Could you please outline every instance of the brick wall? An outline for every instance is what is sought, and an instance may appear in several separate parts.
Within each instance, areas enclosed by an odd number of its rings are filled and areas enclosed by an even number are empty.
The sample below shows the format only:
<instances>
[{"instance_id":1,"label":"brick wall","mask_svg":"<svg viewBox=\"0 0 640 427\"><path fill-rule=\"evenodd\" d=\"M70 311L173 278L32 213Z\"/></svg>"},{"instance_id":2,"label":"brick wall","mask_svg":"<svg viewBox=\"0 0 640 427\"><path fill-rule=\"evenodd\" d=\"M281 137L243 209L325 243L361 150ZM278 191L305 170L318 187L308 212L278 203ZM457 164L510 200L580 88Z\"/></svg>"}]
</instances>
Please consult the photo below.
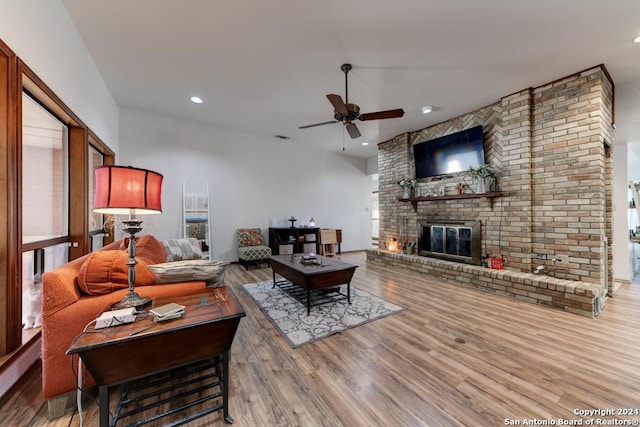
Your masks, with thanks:
<instances>
[{"instance_id":1,"label":"brick wall","mask_svg":"<svg viewBox=\"0 0 640 427\"><path fill-rule=\"evenodd\" d=\"M613 142L612 111L613 86L604 68L599 66L536 88L529 88L504 97L495 103L420 131L400 135L379 145L378 159L380 210L380 248L385 250L388 239L417 241L417 219L439 220L444 219L471 220L479 219L482 223L483 252L507 257L506 269L530 273L538 265L544 263L546 272L559 278L605 285L605 275L611 278L611 256L604 257L603 242L606 237L611 245L611 160L608 145ZM483 124L486 162L502 168L504 176L499 178L496 189L504 195L491 201L487 199L448 200L418 203L416 212L410 203L400 202L401 189L396 183L402 176L415 177L412 145ZM466 184L468 193L475 183L463 173L438 178L422 179L415 191L418 196L436 192L444 184L446 194L455 194L458 183ZM534 256L539 253L547 255L548 261L538 261ZM569 262L558 263L551 260L558 256L564 256Z\"/></svg>"}]
</instances>

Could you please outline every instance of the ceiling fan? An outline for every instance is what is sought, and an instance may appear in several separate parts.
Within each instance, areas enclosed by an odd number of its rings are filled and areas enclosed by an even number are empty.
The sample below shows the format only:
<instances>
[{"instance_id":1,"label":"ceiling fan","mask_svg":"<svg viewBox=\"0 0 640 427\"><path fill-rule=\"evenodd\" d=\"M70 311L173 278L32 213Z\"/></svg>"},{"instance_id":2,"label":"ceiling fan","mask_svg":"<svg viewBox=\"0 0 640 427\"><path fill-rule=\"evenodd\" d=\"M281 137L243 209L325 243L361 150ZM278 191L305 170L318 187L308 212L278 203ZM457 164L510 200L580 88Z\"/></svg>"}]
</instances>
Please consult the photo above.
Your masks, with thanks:
<instances>
[{"instance_id":1,"label":"ceiling fan","mask_svg":"<svg viewBox=\"0 0 640 427\"><path fill-rule=\"evenodd\" d=\"M397 109L360 114L360 106L348 102L348 73L352 68L351 64L342 64L341 69L345 75L345 101L339 95L333 94L328 94L327 98L334 108L334 120L308 125L298 127L302 129L328 124L342 122L351 138L357 138L362 135L353 121L357 119L363 121L403 117L404 113L404 109Z\"/></svg>"}]
</instances>

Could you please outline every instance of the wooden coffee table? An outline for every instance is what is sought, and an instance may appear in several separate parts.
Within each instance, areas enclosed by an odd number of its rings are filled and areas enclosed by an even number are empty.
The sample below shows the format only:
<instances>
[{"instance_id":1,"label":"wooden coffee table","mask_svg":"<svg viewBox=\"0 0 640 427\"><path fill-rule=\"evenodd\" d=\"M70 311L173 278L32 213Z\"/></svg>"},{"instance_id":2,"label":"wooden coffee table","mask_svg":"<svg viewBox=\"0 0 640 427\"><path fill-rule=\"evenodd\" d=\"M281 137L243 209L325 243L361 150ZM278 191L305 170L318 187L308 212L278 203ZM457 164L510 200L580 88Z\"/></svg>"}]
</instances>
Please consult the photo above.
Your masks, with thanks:
<instances>
[{"instance_id":1,"label":"wooden coffee table","mask_svg":"<svg viewBox=\"0 0 640 427\"><path fill-rule=\"evenodd\" d=\"M163 372L175 372L175 368L189 366L208 361L207 369L214 371L217 381L213 385L216 392L203 400L200 392L196 398L201 402L210 399L217 403L196 414L188 416L185 421L222 409L225 422L233 423L228 411L229 352L240 320L245 314L234 294L227 286L213 289L207 289L193 294L153 299L152 308L172 302L186 306L185 315L180 318L163 322L154 323L152 317L119 326L95 330L91 326L73 342L66 354L78 354L99 387L100 427L109 425L109 388L115 385L123 384ZM122 399L110 424L114 426L119 416ZM192 406L184 403L181 396L182 410Z\"/></svg>"},{"instance_id":2,"label":"wooden coffee table","mask_svg":"<svg viewBox=\"0 0 640 427\"><path fill-rule=\"evenodd\" d=\"M305 291L306 298L298 298L301 302L306 303L308 316L312 306L345 298L350 305L350 282L357 266L331 258L316 256L319 264L306 264L301 262L302 254L276 255L270 258L271 267L273 271L273 281L274 287L279 284L276 280L276 273ZM343 284L347 284L347 295L342 294L338 288ZM314 291L322 295L315 304L312 295ZM293 296L298 297L294 292ZM333 292L323 292L328 290Z\"/></svg>"}]
</instances>

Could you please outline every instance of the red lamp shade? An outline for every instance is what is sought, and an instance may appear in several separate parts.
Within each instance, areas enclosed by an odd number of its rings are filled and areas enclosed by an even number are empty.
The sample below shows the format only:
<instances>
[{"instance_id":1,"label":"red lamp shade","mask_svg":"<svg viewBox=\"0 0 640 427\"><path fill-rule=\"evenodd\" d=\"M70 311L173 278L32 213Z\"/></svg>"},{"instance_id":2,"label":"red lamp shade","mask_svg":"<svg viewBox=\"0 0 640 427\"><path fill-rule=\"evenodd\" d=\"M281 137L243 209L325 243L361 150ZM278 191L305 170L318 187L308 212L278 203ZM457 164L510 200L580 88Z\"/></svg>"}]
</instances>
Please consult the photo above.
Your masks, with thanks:
<instances>
[{"instance_id":1,"label":"red lamp shade","mask_svg":"<svg viewBox=\"0 0 640 427\"><path fill-rule=\"evenodd\" d=\"M100 166L95 169L95 194L93 211L99 213L129 215L161 213L161 191L163 175L148 170L131 167L112 166Z\"/></svg>"}]
</instances>

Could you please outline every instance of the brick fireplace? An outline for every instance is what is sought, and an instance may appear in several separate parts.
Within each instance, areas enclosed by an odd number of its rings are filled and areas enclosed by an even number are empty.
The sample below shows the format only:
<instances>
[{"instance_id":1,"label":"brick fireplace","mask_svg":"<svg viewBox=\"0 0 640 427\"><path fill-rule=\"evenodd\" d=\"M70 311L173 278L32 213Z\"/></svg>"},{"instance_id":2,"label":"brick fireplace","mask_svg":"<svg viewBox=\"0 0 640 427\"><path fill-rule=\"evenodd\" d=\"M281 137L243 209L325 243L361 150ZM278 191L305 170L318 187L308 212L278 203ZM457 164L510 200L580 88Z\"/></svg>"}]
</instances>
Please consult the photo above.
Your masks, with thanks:
<instances>
[{"instance_id":1,"label":"brick fireplace","mask_svg":"<svg viewBox=\"0 0 640 427\"><path fill-rule=\"evenodd\" d=\"M598 66L535 88L528 88L504 97L497 102L422 130L403 134L379 144L378 161L380 213L380 251L386 250L385 243L390 239L419 242L422 238L419 223L462 223L480 221L480 253L504 257L506 271L532 273L538 265L545 265L545 270L558 279L595 284L610 290L612 284L611 257L605 242L611 242L611 168L610 145L613 140L612 110L613 100L613 84L604 66ZM479 125L483 125L485 161L503 170L495 189L501 196L496 198L444 198L410 203L401 199L401 189L396 183L402 177L415 177L412 145ZM439 177L421 179L415 191L417 196L439 193L439 189L444 186L446 196L456 194L456 188L461 182L468 194L475 185L463 172ZM545 254L549 260L559 255L569 260L561 266L537 259L536 254Z\"/></svg>"}]
</instances>

